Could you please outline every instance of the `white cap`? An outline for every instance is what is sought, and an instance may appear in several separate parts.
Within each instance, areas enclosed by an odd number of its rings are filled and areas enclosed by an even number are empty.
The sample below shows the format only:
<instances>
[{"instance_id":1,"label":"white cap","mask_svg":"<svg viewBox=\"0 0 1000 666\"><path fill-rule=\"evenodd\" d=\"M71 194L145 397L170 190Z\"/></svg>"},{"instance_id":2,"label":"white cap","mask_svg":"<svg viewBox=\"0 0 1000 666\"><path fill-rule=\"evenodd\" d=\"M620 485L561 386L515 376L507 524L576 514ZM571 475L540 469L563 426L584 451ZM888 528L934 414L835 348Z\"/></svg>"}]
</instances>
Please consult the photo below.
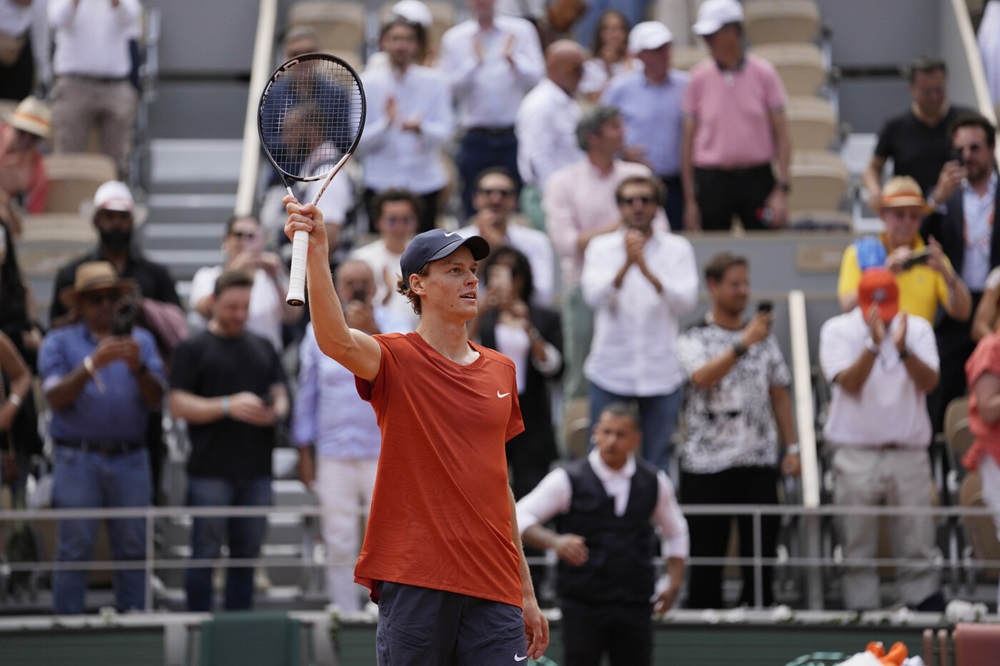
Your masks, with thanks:
<instances>
[{"instance_id":1,"label":"white cap","mask_svg":"<svg viewBox=\"0 0 1000 666\"><path fill-rule=\"evenodd\" d=\"M654 50L672 42L673 37L671 32L667 26L657 21L647 21L636 24L631 30L628 37L628 49L632 54L647 50Z\"/></svg>"},{"instance_id":2,"label":"white cap","mask_svg":"<svg viewBox=\"0 0 1000 666\"><path fill-rule=\"evenodd\" d=\"M118 181L108 181L101 185L95 193L93 204L96 210L107 210L132 213L135 208L135 202L131 191L125 183Z\"/></svg>"},{"instance_id":3,"label":"white cap","mask_svg":"<svg viewBox=\"0 0 1000 666\"><path fill-rule=\"evenodd\" d=\"M433 20L432 15L427 5L419 0L400 0L391 8L391 14L398 16L412 23L420 24L426 28L431 25Z\"/></svg>"},{"instance_id":4,"label":"white cap","mask_svg":"<svg viewBox=\"0 0 1000 666\"><path fill-rule=\"evenodd\" d=\"M699 7L697 22L693 25L692 30L695 34L702 36L712 35L717 32L725 25L735 23L743 23L744 15L742 5L736 0L707 0Z\"/></svg>"}]
</instances>

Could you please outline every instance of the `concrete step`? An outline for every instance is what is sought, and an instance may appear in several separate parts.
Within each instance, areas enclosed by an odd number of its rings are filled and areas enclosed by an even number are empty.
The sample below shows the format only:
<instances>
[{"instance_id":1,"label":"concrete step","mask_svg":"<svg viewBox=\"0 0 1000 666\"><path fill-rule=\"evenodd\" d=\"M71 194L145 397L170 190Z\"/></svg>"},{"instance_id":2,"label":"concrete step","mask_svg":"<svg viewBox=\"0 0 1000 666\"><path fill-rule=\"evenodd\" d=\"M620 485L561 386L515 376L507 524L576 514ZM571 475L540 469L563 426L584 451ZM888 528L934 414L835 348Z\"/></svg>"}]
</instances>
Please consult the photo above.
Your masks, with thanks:
<instances>
[{"instance_id":1,"label":"concrete step","mask_svg":"<svg viewBox=\"0 0 1000 666\"><path fill-rule=\"evenodd\" d=\"M159 191L163 187L193 184L226 183L231 184L239 181L240 160L242 155L242 139L153 139L150 146L151 170L150 177L151 191Z\"/></svg>"}]
</instances>

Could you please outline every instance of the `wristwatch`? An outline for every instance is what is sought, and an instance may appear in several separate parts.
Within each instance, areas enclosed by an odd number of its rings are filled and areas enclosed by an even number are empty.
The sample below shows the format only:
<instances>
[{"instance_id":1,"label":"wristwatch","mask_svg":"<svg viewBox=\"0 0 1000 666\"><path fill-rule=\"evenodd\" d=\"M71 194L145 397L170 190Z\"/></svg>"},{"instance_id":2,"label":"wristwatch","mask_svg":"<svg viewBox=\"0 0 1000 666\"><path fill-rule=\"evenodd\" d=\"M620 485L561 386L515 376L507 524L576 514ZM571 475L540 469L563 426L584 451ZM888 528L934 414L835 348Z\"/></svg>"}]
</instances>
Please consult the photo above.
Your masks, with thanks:
<instances>
[{"instance_id":1,"label":"wristwatch","mask_svg":"<svg viewBox=\"0 0 1000 666\"><path fill-rule=\"evenodd\" d=\"M732 350L737 359L743 357L746 353L749 348L740 341L738 341L732 345Z\"/></svg>"},{"instance_id":2,"label":"wristwatch","mask_svg":"<svg viewBox=\"0 0 1000 666\"><path fill-rule=\"evenodd\" d=\"M791 184L787 181L777 181L775 187L779 189L783 192L787 194L791 191Z\"/></svg>"},{"instance_id":3,"label":"wristwatch","mask_svg":"<svg viewBox=\"0 0 1000 666\"><path fill-rule=\"evenodd\" d=\"M904 361L911 356L911 354L908 348L904 346L902 349L898 350L899 360Z\"/></svg>"}]
</instances>

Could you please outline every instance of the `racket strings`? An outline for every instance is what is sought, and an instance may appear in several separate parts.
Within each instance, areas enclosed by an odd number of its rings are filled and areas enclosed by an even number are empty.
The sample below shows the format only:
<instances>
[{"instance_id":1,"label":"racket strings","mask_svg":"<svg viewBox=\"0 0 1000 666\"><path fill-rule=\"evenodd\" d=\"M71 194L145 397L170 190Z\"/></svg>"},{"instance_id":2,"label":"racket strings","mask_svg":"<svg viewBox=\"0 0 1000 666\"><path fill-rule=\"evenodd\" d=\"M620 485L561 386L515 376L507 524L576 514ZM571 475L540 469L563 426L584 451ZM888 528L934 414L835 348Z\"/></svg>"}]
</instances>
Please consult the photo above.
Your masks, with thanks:
<instances>
[{"instance_id":1,"label":"racket strings","mask_svg":"<svg viewBox=\"0 0 1000 666\"><path fill-rule=\"evenodd\" d=\"M355 73L335 60L319 57L301 60L283 69L274 78L261 104L260 117L262 143L275 165L287 175L297 180L310 180L321 178L332 169L345 153L351 150L363 127L363 93Z\"/></svg>"}]
</instances>

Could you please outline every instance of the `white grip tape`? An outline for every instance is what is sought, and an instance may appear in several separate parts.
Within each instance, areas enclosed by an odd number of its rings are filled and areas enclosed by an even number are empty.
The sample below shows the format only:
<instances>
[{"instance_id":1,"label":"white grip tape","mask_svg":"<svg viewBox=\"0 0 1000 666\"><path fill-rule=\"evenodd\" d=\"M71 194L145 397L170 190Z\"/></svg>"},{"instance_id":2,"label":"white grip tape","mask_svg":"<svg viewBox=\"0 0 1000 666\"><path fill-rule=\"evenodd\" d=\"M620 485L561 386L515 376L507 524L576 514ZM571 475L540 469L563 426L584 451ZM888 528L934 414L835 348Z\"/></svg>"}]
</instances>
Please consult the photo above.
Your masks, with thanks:
<instances>
[{"instance_id":1,"label":"white grip tape","mask_svg":"<svg viewBox=\"0 0 1000 666\"><path fill-rule=\"evenodd\" d=\"M286 299L288 304L296 306L304 305L307 255L309 240L309 232L299 230L294 233L292 247L292 255L289 278L289 287Z\"/></svg>"}]
</instances>

